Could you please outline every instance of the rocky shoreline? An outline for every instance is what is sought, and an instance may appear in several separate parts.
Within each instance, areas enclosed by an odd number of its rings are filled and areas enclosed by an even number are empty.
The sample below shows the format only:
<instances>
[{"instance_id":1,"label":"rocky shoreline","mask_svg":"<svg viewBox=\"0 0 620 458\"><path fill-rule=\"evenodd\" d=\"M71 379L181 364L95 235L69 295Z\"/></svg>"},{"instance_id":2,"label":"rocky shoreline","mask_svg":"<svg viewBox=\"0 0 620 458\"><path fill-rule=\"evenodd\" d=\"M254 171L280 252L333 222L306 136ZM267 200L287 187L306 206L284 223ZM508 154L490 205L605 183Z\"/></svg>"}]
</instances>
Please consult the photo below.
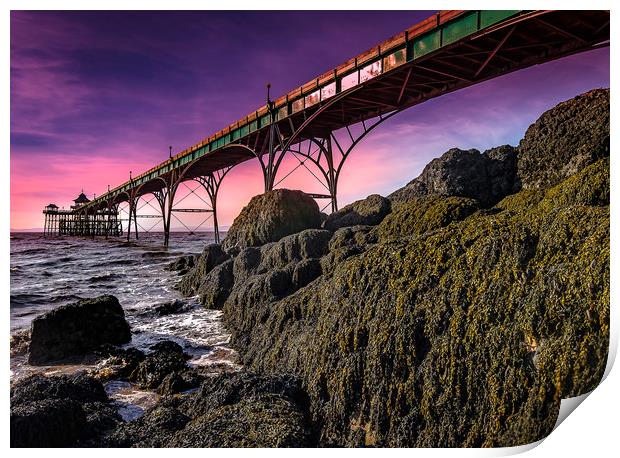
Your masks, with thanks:
<instances>
[{"instance_id":1,"label":"rocky shoreline","mask_svg":"<svg viewBox=\"0 0 620 458\"><path fill-rule=\"evenodd\" d=\"M544 438L554 426L561 399L586 393L597 386L605 369L609 336L609 90L594 90L560 104L542 115L528 130L518 147L502 146L486 151L452 149L428 164L420 176L387 197L372 195L325 217L313 200L300 191L277 190L253 198L236 219L222 245L209 244L199 256L181 258L168 268L180 272L179 292L198 297L205 307L221 310L243 369L214 375L188 366L184 350L173 342L160 342L147 352L118 347L129 340L121 307L112 295L59 308L34 321L30 334L12 337L12 352L28 352L32 364L74 358L94 358L102 363L88 374L48 377L37 375L14 382L11 391L11 446L158 447L251 447L370 446L445 447L516 446ZM162 395L159 403L134 422L122 421L101 384L110 379L125 380ZM170 304L155 313L174 313L178 306Z\"/></svg>"}]
</instances>

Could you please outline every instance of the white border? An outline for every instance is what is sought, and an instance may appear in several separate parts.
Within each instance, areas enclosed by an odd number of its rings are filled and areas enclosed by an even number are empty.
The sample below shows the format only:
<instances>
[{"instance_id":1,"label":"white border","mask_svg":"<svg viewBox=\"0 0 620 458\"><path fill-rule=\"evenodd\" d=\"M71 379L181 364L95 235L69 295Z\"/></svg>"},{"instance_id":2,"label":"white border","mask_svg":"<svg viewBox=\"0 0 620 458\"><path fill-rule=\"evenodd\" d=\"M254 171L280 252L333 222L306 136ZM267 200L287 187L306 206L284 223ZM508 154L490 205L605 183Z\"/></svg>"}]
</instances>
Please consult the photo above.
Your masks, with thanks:
<instances>
[{"instance_id":1,"label":"white border","mask_svg":"<svg viewBox=\"0 0 620 458\"><path fill-rule=\"evenodd\" d=\"M237 0L224 2L180 0L169 2L158 0L139 2L124 0L92 0L88 2L73 0L58 0L54 2L36 0L10 1L3 2L4 10L0 28L3 44L1 51L3 66L2 78L5 100L9 100L10 52L10 21L9 10L30 9L150 9L198 10L203 9L221 10L240 9L400 9L404 10L429 9L611 9L611 1L527 1L439 1L369 0L315 0L311 2L286 2L282 0L263 0L259 1ZM617 352L618 340L618 320L615 305L611 312L611 338L610 355L605 380L588 397L546 440L529 452L530 456L610 456L618 450L618 417L620 377L617 369L610 372ZM527 451L533 447L482 450L474 449L380 449L319 450L321 454L343 454L347 455L386 454L405 456L499 456ZM199 450L193 449L173 452L199 456L227 456L251 452L254 456L314 455L316 450ZM616 305L618 296L617 279L619 253L616 242L618 238L616 205L612 204L611 223L612 244L611 251L611 303ZM5 373L4 415L2 419L4 446L9 447L9 382L8 339L4 339ZM6 299L10 287L9 264L9 222L8 205L5 211L3 254L5 266L3 279ZM612 106L611 110L612 128L612 152L617 148L615 118L616 57L612 51L611 56ZM93 454L110 455L110 450L62 450L57 449L36 452L51 456ZM6 151L10 151L10 105L5 102L2 107L2 128ZM5 153L0 171L6 196L10 196L9 154ZM112 453L165 456L171 452L164 449L152 450L118 450ZM619 178L615 159L611 161L612 203L617 201L616 184ZM29 454L28 450L11 450L15 456ZM5 312L5 327L9 329L8 300ZM612 27L612 41L617 41L616 27ZM616 23L616 13L612 10L612 23Z\"/></svg>"}]
</instances>

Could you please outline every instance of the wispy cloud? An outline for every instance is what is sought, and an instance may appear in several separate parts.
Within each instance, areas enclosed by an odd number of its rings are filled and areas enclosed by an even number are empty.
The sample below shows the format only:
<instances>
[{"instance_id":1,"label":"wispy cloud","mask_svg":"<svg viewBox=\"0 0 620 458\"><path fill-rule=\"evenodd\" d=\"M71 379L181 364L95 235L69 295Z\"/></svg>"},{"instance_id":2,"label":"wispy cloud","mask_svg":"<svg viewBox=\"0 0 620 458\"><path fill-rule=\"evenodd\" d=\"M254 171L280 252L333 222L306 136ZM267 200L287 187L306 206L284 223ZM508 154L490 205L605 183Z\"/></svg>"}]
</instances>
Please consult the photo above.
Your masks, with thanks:
<instances>
[{"instance_id":1,"label":"wispy cloud","mask_svg":"<svg viewBox=\"0 0 620 458\"><path fill-rule=\"evenodd\" d=\"M395 12L12 12L11 17L11 224L13 228L41 226L41 207L51 201L67 206L82 187L90 196L127 179L129 170L139 173L167 157L169 144L178 152L265 103L265 82L271 82L277 95L295 87L423 18L428 12ZM339 189L340 206L372 193L388 193L417 176L427 162L452 147L485 149L503 143L515 144L540 113L559 102L591 88L609 85L609 49L548 63L435 99L402 113L375 130L354 151L342 173ZM221 224L229 224L250 197L262 191L263 178L256 160L237 166L223 182L218 203ZM324 189L305 168L299 167L281 186L323 193ZM292 156L283 163L280 179L299 163ZM188 197L189 205L200 205Z\"/></svg>"}]
</instances>

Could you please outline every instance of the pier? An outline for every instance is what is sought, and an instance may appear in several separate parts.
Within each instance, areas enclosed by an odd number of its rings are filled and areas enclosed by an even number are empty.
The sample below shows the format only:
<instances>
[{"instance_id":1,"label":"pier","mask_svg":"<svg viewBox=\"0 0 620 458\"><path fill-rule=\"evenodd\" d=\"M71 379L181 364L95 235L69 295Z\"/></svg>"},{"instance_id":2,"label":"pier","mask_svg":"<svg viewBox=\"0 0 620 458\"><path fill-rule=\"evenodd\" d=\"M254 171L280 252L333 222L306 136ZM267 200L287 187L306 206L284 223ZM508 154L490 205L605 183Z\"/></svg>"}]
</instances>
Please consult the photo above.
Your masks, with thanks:
<instances>
[{"instance_id":1,"label":"pier","mask_svg":"<svg viewBox=\"0 0 620 458\"><path fill-rule=\"evenodd\" d=\"M53 203L45 207L45 235L100 236L138 236L138 218L156 218L163 223L163 244L168 246L172 217L182 223L182 214L205 213L212 222L216 243L219 239L217 200L221 182L234 166L249 160L258 160L263 176L265 192L272 190L284 179L279 172L284 156L292 156L318 180L326 192L310 194L316 199L326 201L325 209L338 210L337 194L339 178L348 157L358 144L378 126L399 113L436 97L532 66L574 54L610 46L610 11L528 11L450 10L437 13L274 100L268 84L266 103L239 120L175 155L170 149L169 159L138 175L130 173L127 181L90 200L75 203L70 210L60 210ZM180 185L189 182L197 184L193 192L203 192L203 208L181 208L177 196ZM146 203L158 211L157 215L140 214ZM126 218L121 216L120 204L126 207Z\"/></svg>"}]
</instances>

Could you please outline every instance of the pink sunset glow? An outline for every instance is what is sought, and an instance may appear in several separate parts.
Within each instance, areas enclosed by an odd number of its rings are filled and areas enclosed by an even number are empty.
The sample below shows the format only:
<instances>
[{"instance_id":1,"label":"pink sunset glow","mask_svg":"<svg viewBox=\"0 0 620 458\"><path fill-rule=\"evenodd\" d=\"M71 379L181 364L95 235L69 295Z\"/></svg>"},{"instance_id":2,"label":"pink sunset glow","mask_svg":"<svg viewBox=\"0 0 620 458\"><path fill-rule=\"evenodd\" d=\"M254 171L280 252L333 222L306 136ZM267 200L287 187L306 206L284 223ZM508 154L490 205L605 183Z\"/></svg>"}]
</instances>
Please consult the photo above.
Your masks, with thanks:
<instances>
[{"instance_id":1,"label":"pink sunset glow","mask_svg":"<svg viewBox=\"0 0 620 458\"><path fill-rule=\"evenodd\" d=\"M12 13L11 53L11 230L38 228L42 226L42 208L51 201L66 208L82 189L91 198L127 180L131 169L136 175L167 158L169 144L178 152L263 104L265 80L282 93L427 16L429 12L354 13L359 20L342 23L338 13L316 12L311 14L323 22L324 35L316 38L304 21L293 21L297 30L286 49L267 38L260 46L248 39L248 31L238 38L240 28L264 29L263 19L279 22L282 14L300 15L305 13L260 13L260 22L249 13L236 22L222 13L205 13L206 29L178 37L185 24L182 13L163 18L157 14L150 25L134 31L131 20L118 17L112 32L104 24L111 14L30 13ZM339 207L373 193L387 194L415 178L429 161L452 147L484 149L506 143L516 145L531 122L552 105L595 87L609 87L609 49L603 49L538 66L435 99L402 113L373 132L352 154L344 168L339 185ZM218 202L218 217L222 226L228 226L252 196L263 192L263 179L257 160L236 166L223 181ZM305 168L300 167L278 186L323 194L325 190ZM210 41L203 64L193 59L206 43L208 34L222 36L222 40ZM293 156L288 156L280 173L280 179L299 163ZM195 215L183 221L192 228L203 219ZM200 206L200 200L192 196L185 201L187 208ZM166 22L169 36L159 34L160 21ZM235 50L242 51L247 59L234 58ZM222 63L214 69L207 64L210 60ZM305 54L303 69L299 64L299 54ZM176 220L172 228L182 227Z\"/></svg>"}]
</instances>

